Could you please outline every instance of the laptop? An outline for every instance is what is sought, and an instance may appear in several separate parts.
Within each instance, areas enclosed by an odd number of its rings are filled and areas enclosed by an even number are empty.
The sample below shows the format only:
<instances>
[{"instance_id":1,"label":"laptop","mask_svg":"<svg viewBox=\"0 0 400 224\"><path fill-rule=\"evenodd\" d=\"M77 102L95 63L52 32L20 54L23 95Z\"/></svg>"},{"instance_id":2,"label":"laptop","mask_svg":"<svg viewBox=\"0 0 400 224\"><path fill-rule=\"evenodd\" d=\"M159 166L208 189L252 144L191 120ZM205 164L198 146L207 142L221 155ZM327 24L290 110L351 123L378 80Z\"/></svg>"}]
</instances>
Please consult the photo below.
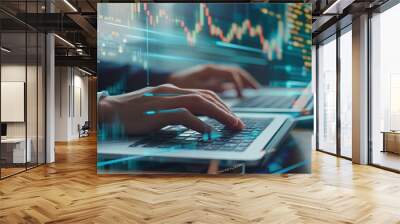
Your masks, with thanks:
<instances>
[{"instance_id":1,"label":"laptop","mask_svg":"<svg viewBox=\"0 0 400 224\"><path fill-rule=\"evenodd\" d=\"M303 89L297 88L266 88L266 87L256 90L252 90L248 89L244 90L243 95L244 97L240 99L234 99L232 96L233 92L227 92L223 94L224 101L229 104L234 112L259 113L289 113L292 115L301 115L310 114L313 109L313 95L311 89L311 85Z\"/></svg>"},{"instance_id":2,"label":"laptop","mask_svg":"<svg viewBox=\"0 0 400 224\"><path fill-rule=\"evenodd\" d=\"M293 120L290 116L274 114L248 113L236 113L246 125L245 130L239 131L233 131L225 129L223 125L213 119L205 118L203 120L214 128L215 132L211 134L211 138L194 131L181 126L168 126L153 134L145 136L140 136L118 141L105 141L98 144L98 153L102 156L130 155L139 157L136 158L155 157L186 159L228 160L249 161L256 161L262 159L267 152L273 149L286 135L293 126Z\"/></svg>"}]
</instances>

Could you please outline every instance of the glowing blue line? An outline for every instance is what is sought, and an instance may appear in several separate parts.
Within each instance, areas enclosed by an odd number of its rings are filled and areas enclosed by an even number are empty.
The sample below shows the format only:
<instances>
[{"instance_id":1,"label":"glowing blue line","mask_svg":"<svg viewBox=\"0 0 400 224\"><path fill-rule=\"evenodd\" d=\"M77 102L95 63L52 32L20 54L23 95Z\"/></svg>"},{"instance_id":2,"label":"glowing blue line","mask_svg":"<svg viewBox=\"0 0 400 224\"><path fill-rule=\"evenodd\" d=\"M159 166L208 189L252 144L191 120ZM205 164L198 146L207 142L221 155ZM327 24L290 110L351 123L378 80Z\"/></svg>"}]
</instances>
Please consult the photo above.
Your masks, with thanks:
<instances>
[{"instance_id":1,"label":"glowing blue line","mask_svg":"<svg viewBox=\"0 0 400 224\"><path fill-rule=\"evenodd\" d=\"M153 115L157 114L157 111L151 110L149 111L145 111L145 115Z\"/></svg>"},{"instance_id":2,"label":"glowing blue line","mask_svg":"<svg viewBox=\"0 0 400 224\"><path fill-rule=\"evenodd\" d=\"M126 37L134 39L147 40L148 39L150 41L159 41L157 39L149 38L147 38L143 36L144 37L135 35L128 35L130 34L126 35Z\"/></svg>"},{"instance_id":3,"label":"glowing blue line","mask_svg":"<svg viewBox=\"0 0 400 224\"><path fill-rule=\"evenodd\" d=\"M264 53L262 50L255 48L245 46L241 45L240 45L229 43L218 41L216 43L217 46L227 47L230 48L243 50L253 52L261 53L265 54Z\"/></svg>"},{"instance_id":4,"label":"glowing blue line","mask_svg":"<svg viewBox=\"0 0 400 224\"><path fill-rule=\"evenodd\" d=\"M151 116L154 115L158 114L171 113L178 113L183 111L183 109L181 108L178 108L174 109L167 109L157 110L159 111L153 110L145 111L144 114L147 115Z\"/></svg>"},{"instance_id":5,"label":"glowing blue line","mask_svg":"<svg viewBox=\"0 0 400 224\"><path fill-rule=\"evenodd\" d=\"M152 53L150 53L149 56L150 57L165 59L177 60L182 61L201 62L206 63L210 63L211 61L200 59L192 59L187 57L183 57L167 55Z\"/></svg>"},{"instance_id":6,"label":"glowing blue line","mask_svg":"<svg viewBox=\"0 0 400 224\"><path fill-rule=\"evenodd\" d=\"M305 160L296 164L294 164L284 169L278 170L280 171L273 172L273 174L280 174L287 173L289 171L294 169L305 165L309 163L311 161L307 160Z\"/></svg>"},{"instance_id":7,"label":"glowing blue line","mask_svg":"<svg viewBox=\"0 0 400 224\"><path fill-rule=\"evenodd\" d=\"M176 109L165 109L157 111L160 113L174 113L181 112L184 110L182 108L178 108Z\"/></svg>"},{"instance_id":8,"label":"glowing blue line","mask_svg":"<svg viewBox=\"0 0 400 224\"><path fill-rule=\"evenodd\" d=\"M110 165L116 163L122 162L134 159L137 159L142 157L144 156L130 156L132 157L128 157L117 159L112 160L103 162L97 162L97 167L105 166L106 165Z\"/></svg>"},{"instance_id":9,"label":"glowing blue line","mask_svg":"<svg viewBox=\"0 0 400 224\"><path fill-rule=\"evenodd\" d=\"M293 88L300 87L305 87L303 88L307 87L308 83L309 84L308 82L294 81L287 81L286 84L287 87L290 88L295 87ZM304 93L301 94L304 95Z\"/></svg>"},{"instance_id":10,"label":"glowing blue line","mask_svg":"<svg viewBox=\"0 0 400 224\"><path fill-rule=\"evenodd\" d=\"M167 36L180 39L186 39L180 36L170 34L161 32L159 32L151 30L143 29L144 28L130 27L125 25L117 24L109 22L105 22L103 23L107 24L124 28L124 29L135 30L151 33L163 36Z\"/></svg>"},{"instance_id":11,"label":"glowing blue line","mask_svg":"<svg viewBox=\"0 0 400 224\"><path fill-rule=\"evenodd\" d=\"M151 54L150 52L149 57L165 59L173 60L186 61L198 63L198 62L203 63L215 63L215 61L211 61L202 59L194 59L187 57L183 57L167 55L152 53ZM237 63L243 63L261 65L266 65L267 63L268 62L264 59L255 58L245 57L241 57L235 56L237 57L230 57L225 60L228 60L233 61Z\"/></svg>"},{"instance_id":12,"label":"glowing blue line","mask_svg":"<svg viewBox=\"0 0 400 224\"><path fill-rule=\"evenodd\" d=\"M228 54L222 53L224 52L220 50L217 54L222 54L222 58L226 61L230 63L250 64L261 65L263 66L268 64L268 60L259 58L253 57L249 57L237 56L239 55L232 56L232 54ZM153 53L149 53L149 58L165 59L170 60L176 60L180 62L184 61L194 63L215 63L215 61L213 61L202 59L186 57L175 56L163 54ZM110 49L114 50L113 48L109 47L106 49ZM129 51L129 47L128 50L126 51ZM107 59L109 59L108 56ZM134 50L136 49L135 47Z\"/></svg>"}]
</instances>

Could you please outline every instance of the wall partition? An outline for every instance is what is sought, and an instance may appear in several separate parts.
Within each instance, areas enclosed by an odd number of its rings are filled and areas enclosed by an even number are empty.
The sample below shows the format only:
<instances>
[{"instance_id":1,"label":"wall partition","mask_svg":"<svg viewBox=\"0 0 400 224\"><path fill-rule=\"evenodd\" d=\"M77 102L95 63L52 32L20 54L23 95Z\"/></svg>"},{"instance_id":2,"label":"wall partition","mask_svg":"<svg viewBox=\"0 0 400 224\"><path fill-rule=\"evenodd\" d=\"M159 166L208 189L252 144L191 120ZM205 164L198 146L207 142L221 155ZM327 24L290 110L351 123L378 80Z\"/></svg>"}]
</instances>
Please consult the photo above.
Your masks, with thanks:
<instances>
[{"instance_id":1,"label":"wall partition","mask_svg":"<svg viewBox=\"0 0 400 224\"><path fill-rule=\"evenodd\" d=\"M27 142L27 126L26 111L27 69L26 33L22 32L6 33L2 32L1 37L2 54L1 59L1 103L0 107L1 113L1 124L2 128L0 150L1 148L1 176L4 177L26 170L27 164L31 162L31 141Z\"/></svg>"},{"instance_id":2,"label":"wall partition","mask_svg":"<svg viewBox=\"0 0 400 224\"><path fill-rule=\"evenodd\" d=\"M80 138L80 129L85 123L89 121L89 81L91 77L84 73L82 69L75 67L61 67L56 66L55 71L56 75L55 80L56 89L55 90L55 127L56 125L55 138L55 142L62 142L69 141ZM97 97L95 101L97 103Z\"/></svg>"},{"instance_id":3,"label":"wall partition","mask_svg":"<svg viewBox=\"0 0 400 224\"><path fill-rule=\"evenodd\" d=\"M1 49L0 68L1 95L0 100L1 141L0 148L0 179L19 173L44 163L46 158L45 147L45 91L46 87L45 80L45 46L46 42L45 38L45 34L20 21L2 9L0 12L0 45ZM25 12L37 13L43 9L39 6L41 1L27 2L29 1L22 1L15 5L12 5ZM15 21L15 26L11 27L6 25L3 21ZM0 7L5 5L9 2L1 2Z\"/></svg>"}]
</instances>

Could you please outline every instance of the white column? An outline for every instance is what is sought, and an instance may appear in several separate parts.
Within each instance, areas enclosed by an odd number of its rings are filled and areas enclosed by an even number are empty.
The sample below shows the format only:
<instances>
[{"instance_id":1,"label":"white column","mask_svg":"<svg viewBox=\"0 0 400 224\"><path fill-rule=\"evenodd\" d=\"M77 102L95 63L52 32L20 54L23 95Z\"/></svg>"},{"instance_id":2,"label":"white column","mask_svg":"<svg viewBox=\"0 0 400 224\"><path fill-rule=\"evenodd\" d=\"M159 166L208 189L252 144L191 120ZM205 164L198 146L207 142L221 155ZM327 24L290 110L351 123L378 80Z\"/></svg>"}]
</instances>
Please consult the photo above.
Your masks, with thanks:
<instances>
[{"instance_id":1,"label":"white column","mask_svg":"<svg viewBox=\"0 0 400 224\"><path fill-rule=\"evenodd\" d=\"M352 93L353 97L352 104L352 159L354 163L363 164L368 164L368 15L363 15L353 20L352 29L353 32L352 37L352 65L353 63L352 70L353 75L352 86Z\"/></svg>"},{"instance_id":2,"label":"white column","mask_svg":"<svg viewBox=\"0 0 400 224\"><path fill-rule=\"evenodd\" d=\"M54 142L55 130L55 43L54 34L50 33L46 35L46 97L46 163L50 163L55 162L55 146ZM50 1L46 1L46 12L54 12L54 6Z\"/></svg>"},{"instance_id":3,"label":"white column","mask_svg":"<svg viewBox=\"0 0 400 224\"><path fill-rule=\"evenodd\" d=\"M46 87L47 85L46 94L46 125L46 163L51 163L55 161L55 147L54 143L55 127L55 49L54 34L47 34L46 39L46 50L47 48L46 57L47 66L46 69Z\"/></svg>"}]
</instances>

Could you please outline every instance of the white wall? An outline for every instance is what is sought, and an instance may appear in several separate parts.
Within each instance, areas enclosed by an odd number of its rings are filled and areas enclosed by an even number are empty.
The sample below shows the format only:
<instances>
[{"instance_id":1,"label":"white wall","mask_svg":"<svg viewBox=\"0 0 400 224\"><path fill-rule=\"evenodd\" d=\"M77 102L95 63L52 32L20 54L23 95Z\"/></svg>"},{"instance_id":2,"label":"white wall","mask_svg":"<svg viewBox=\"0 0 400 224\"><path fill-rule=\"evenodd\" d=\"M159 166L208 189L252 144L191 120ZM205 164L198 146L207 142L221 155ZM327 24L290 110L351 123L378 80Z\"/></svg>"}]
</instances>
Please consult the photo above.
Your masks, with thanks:
<instances>
[{"instance_id":1,"label":"white wall","mask_svg":"<svg viewBox=\"0 0 400 224\"><path fill-rule=\"evenodd\" d=\"M35 130L35 136L36 134L36 128L37 118L36 109L37 105L36 84L37 80L35 80L36 74L36 66L28 66L16 64L6 64L1 66L1 81L7 82L24 82L28 84L27 90L27 108L28 136L28 138L30 133L29 131L30 129ZM25 137L25 122L12 122L7 124L7 133L9 137ZM25 81L26 71L28 75L28 83ZM1 110L6 110L9 108L1 108Z\"/></svg>"},{"instance_id":2,"label":"white wall","mask_svg":"<svg viewBox=\"0 0 400 224\"><path fill-rule=\"evenodd\" d=\"M69 67L56 67L56 78L55 109L55 124L56 128L55 139L57 141L70 141L79 137L78 128L78 124L83 125L85 121L88 121L88 78L84 76L84 74L75 68ZM80 110L79 106L81 106L81 114Z\"/></svg>"},{"instance_id":3,"label":"white wall","mask_svg":"<svg viewBox=\"0 0 400 224\"><path fill-rule=\"evenodd\" d=\"M69 114L68 110L69 106L68 100L69 100L68 92L69 84L70 84L69 77L69 69L66 67L56 67L55 70L55 141L67 141L69 137L68 136L69 130L68 120Z\"/></svg>"},{"instance_id":4,"label":"white wall","mask_svg":"<svg viewBox=\"0 0 400 224\"><path fill-rule=\"evenodd\" d=\"M2 65L1 68L1 81L12 81L25 82L26 69L25 65L11 64L7 65ZM25 123L23 122L18 122L14 123L7 123L7 137L25 137ZM7 108L1 108L1 110L7 110Z\"/></svg>"},{"instance_id":5,"label":"white wall","mask_svg":"<svg viewBox=\"0 0 400 224\"><path fill-rule=\"evenodd\" d=\"M39 163L43 163L44 159L45 141L44 136L45 132L44 128L45 124L44 115L44 94L45 90L43 89L44 85L44 75L42 71L42 67L40 65L39 67L22 64L12 63L14 64L3 64L1 67L1 81L8 82L24 82L26 85L26 108L24 105L22 111L24 114L26 109L27 120L23 122L7 122L7 138L24 138L25 134L29 140L32 153L33 162L37 162L35 158L39 158ZM1 110L10 110L10 108L1 108ZM36 153L40 153L38 157Z\"/></svg>"},{"instance_id":6,"label":"white wall","mask_svg":"<svg viewBox=\"0 0 400 224\"><path fill-rule=\"evenodd\" d=\"M83 73L79 73L79 75L74 74L74 82L73 84L75 88L74 89L74 101L75 105L73 109L75 111L72 121L72 136L77 137L78 137L79 133L77 128L78 124L83 125L85 121L88 121L88 78L81 75Z\"/></svg>"}]
</instances>

